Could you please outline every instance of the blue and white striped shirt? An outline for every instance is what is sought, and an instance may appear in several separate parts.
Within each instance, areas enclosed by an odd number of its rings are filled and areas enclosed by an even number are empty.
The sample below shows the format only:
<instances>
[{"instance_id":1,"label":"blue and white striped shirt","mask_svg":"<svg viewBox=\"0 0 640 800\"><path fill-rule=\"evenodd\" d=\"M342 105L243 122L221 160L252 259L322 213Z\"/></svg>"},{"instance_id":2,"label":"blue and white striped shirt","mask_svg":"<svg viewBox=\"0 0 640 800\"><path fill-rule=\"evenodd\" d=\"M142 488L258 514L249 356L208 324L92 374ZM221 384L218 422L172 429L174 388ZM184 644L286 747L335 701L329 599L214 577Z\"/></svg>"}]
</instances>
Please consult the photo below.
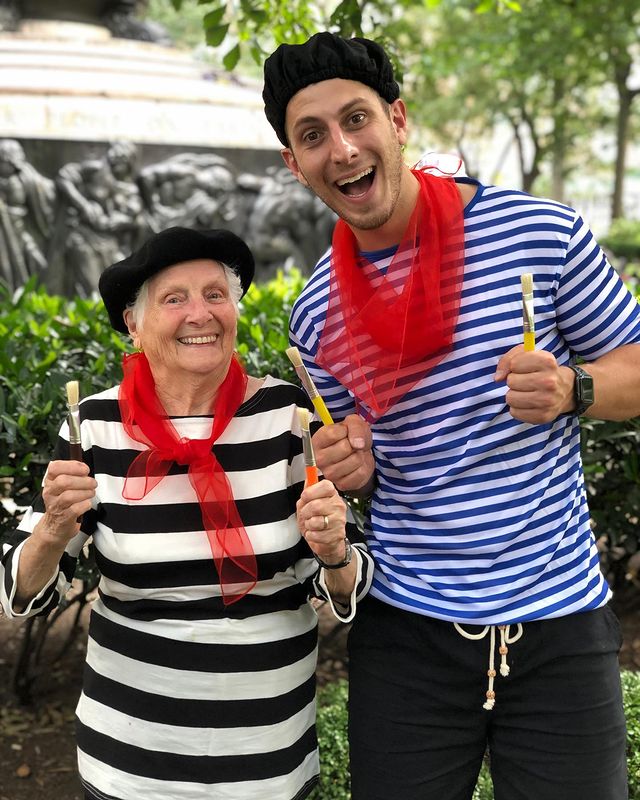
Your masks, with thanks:
<instances>
[{"instance_id":1,"label":"blue and white striped shirt","mask_svg":"<svg viewBox=\"0 0 640 800\"><path fill-rule=\"evenodd\" d=\"M504 624L559 616L601 607L611 595L601 572L590 524L580 459L578 419L566 414L547 424L532 425L512 419L505 401L506 385L492 379L500 356L522 341L521 273L533 272L535 295L536 347L551 352L560 365L571 364L577 355L589 362L622 345L640 342L640 307L609 264L583 220L569 207L510 190L481 185L465 211L465 270L459 317L452 351L372 427L378 482L365 532L376 566L371 592L376 598L401 608L445 620L481 624ZM330 258L324 255L292 311L291 336L335 420L355 411L353 396L313 362L326 313ZM393 251L366 255L384 271Z\"/></svg>"}]
</instances>

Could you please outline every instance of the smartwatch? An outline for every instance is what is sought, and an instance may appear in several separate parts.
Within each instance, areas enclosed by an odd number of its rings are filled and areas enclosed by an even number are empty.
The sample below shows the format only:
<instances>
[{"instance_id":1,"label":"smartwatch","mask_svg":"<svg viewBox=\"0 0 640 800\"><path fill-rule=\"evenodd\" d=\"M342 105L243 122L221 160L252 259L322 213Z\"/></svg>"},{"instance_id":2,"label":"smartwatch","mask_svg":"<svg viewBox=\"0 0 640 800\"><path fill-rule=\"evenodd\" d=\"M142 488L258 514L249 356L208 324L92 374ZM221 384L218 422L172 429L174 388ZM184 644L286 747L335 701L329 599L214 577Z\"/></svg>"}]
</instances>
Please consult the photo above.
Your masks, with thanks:
<instances>
[{"instance_id":1,"label":"smartwatch","mask_svg":"<svg viewBox=\"0 0 640 800\"><path fill-rule=\"evenodd\" d=\"M594 381L592 376L579 366L570 365L570 369L575 373L574 392L575 408L574 413L579 416L583 414L593 403L595 398L594 389Z\"/></svg>"}]
</instances>

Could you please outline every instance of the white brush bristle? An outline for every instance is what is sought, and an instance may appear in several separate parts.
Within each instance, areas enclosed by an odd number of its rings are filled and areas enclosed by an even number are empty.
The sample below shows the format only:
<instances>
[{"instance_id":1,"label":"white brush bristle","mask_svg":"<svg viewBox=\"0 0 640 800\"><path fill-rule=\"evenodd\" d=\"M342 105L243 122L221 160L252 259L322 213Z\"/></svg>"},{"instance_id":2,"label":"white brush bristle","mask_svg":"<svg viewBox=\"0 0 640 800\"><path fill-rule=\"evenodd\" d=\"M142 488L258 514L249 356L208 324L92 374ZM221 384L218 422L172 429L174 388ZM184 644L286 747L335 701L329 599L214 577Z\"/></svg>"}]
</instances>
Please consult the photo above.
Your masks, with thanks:
<instances>
[{"instance_id":1,"label":"white brush bristle","mask_svg":"<svg viewBox=\"0 0 640 800\"><path fill-rule=\"evenodd\" d=\"M295 368L302 366L302 359L299 352L298 347L293 346L286 349L286 354L292 363Z\"/></svg>"},{"instance_id":2,"label":"white brush bristle","mask_svg":"<svg viewBox=\"0 0 640 800\"><path fill-rule=\"evenodd\" d=\"M67 400L69 405L77 405L79 401L79 383L77 380L66 382L66 388Z\"/></svg>"},{"instance_id":3,"label":"white brush bristle","mask_svg":"<svg viewBox=\"0 0 640 800\"><path fill-rule=\"evenodd\" d=\"M521 275L521 285L523 294L533 294L533 277L531 273L525 273Z\"/></svg>"},{"instance_id":4,"label":"white brush bristle","mask_svg":"<svg viewBox=\"0 0 640 800\"><path fill-rule=\"evenodd\" d=\"M300 424L301 429L304 431L309 431L309 409L302 407L297 407L297 412Z\"/></svg>"}]
</instances>

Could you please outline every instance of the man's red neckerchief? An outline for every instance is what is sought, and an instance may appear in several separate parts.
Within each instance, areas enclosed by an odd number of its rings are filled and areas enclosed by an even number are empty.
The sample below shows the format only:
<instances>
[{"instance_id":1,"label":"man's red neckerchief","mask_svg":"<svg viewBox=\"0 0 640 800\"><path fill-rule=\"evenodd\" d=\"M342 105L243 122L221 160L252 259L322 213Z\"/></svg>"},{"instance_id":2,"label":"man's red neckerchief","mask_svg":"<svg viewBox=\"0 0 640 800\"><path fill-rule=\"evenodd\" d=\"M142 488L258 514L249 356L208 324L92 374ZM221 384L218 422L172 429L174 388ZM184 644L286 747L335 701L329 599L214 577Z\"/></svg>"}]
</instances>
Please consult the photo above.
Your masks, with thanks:
<instances>
[{"instance_id":1,"label":"man's red neckerchief","mask_svg":"<svg viewBox=\"0 0 640 800\"><path fill-rule=\"evenodd\" d=\"M359 413L370 421L380 418L450 352L458 316L464 269L464 237L463 204L455 183L451 178L435 177L419 170L411 170L420 185L419 197L402 239L384 273L360 253L353 232L342 219L337 222L333 235L328 309L315 361L354 394Z\"/></svg>"}]
</instances>

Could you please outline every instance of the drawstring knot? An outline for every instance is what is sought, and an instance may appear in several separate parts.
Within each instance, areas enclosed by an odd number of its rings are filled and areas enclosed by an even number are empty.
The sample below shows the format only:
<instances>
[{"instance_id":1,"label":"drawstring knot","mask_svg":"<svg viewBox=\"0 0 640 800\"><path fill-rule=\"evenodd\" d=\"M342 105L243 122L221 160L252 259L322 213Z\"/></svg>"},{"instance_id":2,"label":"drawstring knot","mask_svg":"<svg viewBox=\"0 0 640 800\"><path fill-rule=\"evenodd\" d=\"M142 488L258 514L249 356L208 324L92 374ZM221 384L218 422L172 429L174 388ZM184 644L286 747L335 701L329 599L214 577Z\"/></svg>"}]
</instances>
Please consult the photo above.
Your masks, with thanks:
<instances>
[{"instance_id":1,"label":"drawstring knot","mask_svg":"<svg viewBox=\"0 0 640 800\"><path fill-rule=\"evenodd\" d=\"M496 694L494 688L494 681L496 676L495 659L496 629L500 632L500 644L498 650L501 658L499 670L501 676L506 677L510 674L510 668L507 662L508 646L513 644L520 639L523 634L523 625L517 622L515 635L511 636L511 625L485 626L480 633L474 634L467 631L458 623L453 623L456 630L465 638L472 640L482 640L489 632L490 638L489 666L487 673L489 679L485 702L482 707L489 712L494 708Z\"/></svg>"}]
</instances>

